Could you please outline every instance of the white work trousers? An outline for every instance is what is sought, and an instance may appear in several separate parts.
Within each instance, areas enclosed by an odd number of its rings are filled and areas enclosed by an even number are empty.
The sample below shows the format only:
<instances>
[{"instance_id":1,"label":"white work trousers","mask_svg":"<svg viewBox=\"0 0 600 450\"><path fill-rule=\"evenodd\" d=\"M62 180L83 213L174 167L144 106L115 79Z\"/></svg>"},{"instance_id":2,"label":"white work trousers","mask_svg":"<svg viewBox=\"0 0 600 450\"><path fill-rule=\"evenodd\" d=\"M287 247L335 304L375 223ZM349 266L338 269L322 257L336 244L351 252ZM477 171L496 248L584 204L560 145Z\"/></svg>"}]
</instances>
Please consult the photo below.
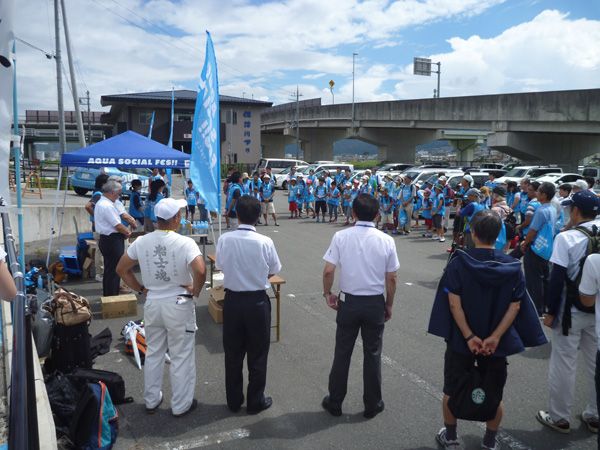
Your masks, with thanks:
<instances>
[{"instance_id":1,"label":"white work trousers","mask_svg":"<svg viewBox=\"0 0 600 450\"><path fill-rule=\"evenodd\" d=\"M585 418L598 417L595 384L595 362L597 347L597 339L595 331L595 315L573 310L572 315L572 326L567 337L562 334L562 325L558 325L553 329L552 349L549 367L549 413L554 422L563 419L570 422L574 399L578 355L580 350L583 357L585 374L583 378L585 382L587 404L582 414Z\"/></svg>"},{"instance_id":2,"label":"white work trousers","mask_svg":"<svg viewBox=\"0 0 600 450\"><path fill-rule=\"evenodd\" d=\"M195 311L195 302L190 297L185 304L176 304L176 297L165 299L147 301L144 308L144 322L147 347L144 370L144 400L147 408L155 408L160 401L161 396L165 355L168 349L171 360L170 369L170 378L172 390L171 408L173 414L181 414L189 409L193 400L196 382L195 347L196 318Z\"/></svg>"}]
</instances>

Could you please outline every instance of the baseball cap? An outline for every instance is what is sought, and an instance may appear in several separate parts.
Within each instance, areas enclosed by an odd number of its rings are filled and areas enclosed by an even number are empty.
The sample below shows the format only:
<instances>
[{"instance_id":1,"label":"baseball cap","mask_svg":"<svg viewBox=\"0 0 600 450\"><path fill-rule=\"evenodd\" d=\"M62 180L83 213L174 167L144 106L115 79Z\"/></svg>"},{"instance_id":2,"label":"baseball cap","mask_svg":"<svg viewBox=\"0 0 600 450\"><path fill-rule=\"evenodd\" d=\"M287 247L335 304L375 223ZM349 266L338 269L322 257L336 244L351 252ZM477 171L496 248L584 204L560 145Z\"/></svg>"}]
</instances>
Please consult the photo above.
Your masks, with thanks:
<instances>
[{"instance_id":1,"label":"baseball cap","mask_svg":"<svg viewBox=\"0 0 600 450\"><path fill-rule=\"evenodd\" d=\"M576 206L580 210L585 213L594 213L592 212L600 213L600 199L596 195L596 194L586 189L587 190L580 191L576 193L569 199L563 201L560 205L567 206Z\"/></svg>"},{"instance_id":2,"label":"baseball cap","mask_svg":"<svg viewBox=\"0 0 600 450\"><path fill-rule=\"evenodd\" d=\"M463 176L463 179L469 182L469 183L473 183L474 181L473 177L471 175L467 174Z\"/></svg>"},{"instance_id":3,"label":"baseball cap","mask_svg":"<svg viewBox=\"0 0 600 450\"><path fill-rule=\"evenodd\" d=\"M270 175L266 174L265 175L264 173L263 178L269 178L270 180Z\"/></svg>"},{"instance_id":4,"label":"baseball cap","mask_svg":"<svg viewBox=\"0 0 600 450\"><path fill-rule=\"evenodd\" d=\"M504 197L506 197L506 190L504 187L500 186L497 186L491 191L495 194Z\"/></svg>"},{"instance_id":5,"label":"baseball cap","mask_svg":"<svg viewBox=\"0 0 600 450\"><path fill-rule=\"evenodd\" d=\"M187 207L187 201L183 199L166 198L157 203L154 209L156 217L160 218L164 220L168 220L172 218L183 208Z\"/></svg>"},{"instance_id":6,"label":"baseball cap","mask_svg":"<svg viewBox=\"0 0 600 450\"><path fill-rule=\"evenodd\" d=\"M588 185L586 181L584 180L576 180L578 181L574 182L572 186L575 187L576 187L582 190L588 190Z\"/></svg>"},{"instance_id":7,"label":"baseball cap","mask_svg":"<svg viewBox=\"0 0 600 450\"><path fill-rule=\"evenodd\" d=\"M479 197L480 196L480 192L479 190L475 188L470 188L466 193L467 197L470 196L475 196Z\"/></svg>"},{"instance_id":8,"label":"baseball cap","mask_svg":"<svg viewBox=\"0 0 600 450\"><path fill-rule=\"evenodd\" d=\"M440 176L438 179L438 181L443 182L447 181L447 177L445 176Z\"/></svg>"}]
</instances>

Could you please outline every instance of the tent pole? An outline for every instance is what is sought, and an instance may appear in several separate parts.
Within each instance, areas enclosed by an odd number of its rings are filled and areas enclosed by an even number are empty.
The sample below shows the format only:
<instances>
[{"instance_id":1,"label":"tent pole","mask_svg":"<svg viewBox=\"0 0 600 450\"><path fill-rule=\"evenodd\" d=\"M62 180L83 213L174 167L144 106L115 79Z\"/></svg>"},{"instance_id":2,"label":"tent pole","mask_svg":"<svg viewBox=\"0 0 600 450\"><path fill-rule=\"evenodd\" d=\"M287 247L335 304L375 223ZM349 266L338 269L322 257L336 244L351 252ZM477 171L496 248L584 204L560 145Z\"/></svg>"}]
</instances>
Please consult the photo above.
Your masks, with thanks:
<instances>
[{"instance_id":1,"label":"tent pole","mask_svg":"<svg viewBox=\"0 0 600 450\"><path fill-rule=\"evenodd\" d=\"M52 248L53 239L55 231L54 230L58 205L58 200L60 189L60 181L62 178L62 173L63 169L62 166L59 166L59 172L56 192L55 195L55 199L52 216L51 223L51 232L49 240L48 247L46 262L46 267L49 267L50 256Z\"/></svg>"}]
</instances>

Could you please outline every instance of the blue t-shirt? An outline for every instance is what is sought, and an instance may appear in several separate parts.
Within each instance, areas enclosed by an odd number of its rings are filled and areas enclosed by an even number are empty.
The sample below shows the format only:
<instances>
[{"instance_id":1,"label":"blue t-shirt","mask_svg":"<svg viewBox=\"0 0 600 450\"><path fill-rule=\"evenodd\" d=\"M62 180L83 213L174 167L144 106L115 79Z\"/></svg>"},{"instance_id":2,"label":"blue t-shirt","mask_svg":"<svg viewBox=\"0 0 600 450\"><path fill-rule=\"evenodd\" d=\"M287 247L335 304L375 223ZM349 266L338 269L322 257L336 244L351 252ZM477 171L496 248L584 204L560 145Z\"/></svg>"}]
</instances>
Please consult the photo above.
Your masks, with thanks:
<instances>
[{"instance_id":1,"label":"blue t-shirt","mask_svg":"<svg viewBox=\"0 0 600 450\"><path fill-rule=\"evenodd\" d=\"M465 232L470 232L470 223L473 216L478 212L486 208L480 203L476 202L472 202L460 210L460 216L466 218L465 228Z\"/></svg>"},{"instance_id":2,"label":"blue t-shirt","mask_svg":"<svg viewBox=\"0 0 600 450\"><path fill-rule=\"evenodd\" d=\"M130 197L129 212L130 215L135 218L144 218L144 212L139 210L144 207L141 197L140 193L136 191L131 191Z\"/></svg>"},{"instance_id":3,"label":"blue t-shirt","mask_svg":"<svg viewBox=\"0 0 600 450\"><path fill-rule=\"evenodd\" d=\"M288 190L288 202L296 202L297 186L298 185L294 186L290 186L290 187Z\"/></svg>"},{"instance_id":4,"label":"blue t-shirt","mask_svg":"<svg viewBox=\"0 0 600 450\"><path fill-rule=\"evenodd\" d=\"M550 203L546 203L540 205L535 211L534 215L529 228L539 232L546 223L550 223L554 227L557 220L557 212L555 207Z\"/></svg>"},{"instance_id":5,"label":"blue t-shirt","mask_svg":"<svg viewBox=\"0 0 600 450\"><path fill-rule=\"evenodd\" d=\"M273 185L270 183L263 183L259 189L261 196L263 202L271 202L273 201L272 197L274 192Z\"/></svg>"},{"instance_id":6,"label":"blue t-shirt","mask_svg":"<svg viewBox=\"0 0 600 450\"><path fill-rule=\"evenodd\" d=\"M431 198L432 197L423 197L422 202L421 210L421 214L424 219L430 219L432 218L432 214L431 209L433 206L433 202Z\"/></svg>"},{"instance_id":7,"label":"blue t-shirt","mask_svg":"<svg viewBox=\"0 0 600 450\"><path fill-rule=\"evenodd\" d=\"M328 190L327 186L319 184L319 185L315 187L315 193L316 201L325 201L327 197L328 191Z\"/></svg>"},{"instance_id":8,"label":"blue t-shirt","mask_svg":"<svg viewBox=\"0 0 600 450\"><path fill-rule=\"evenodd\" d=\"M529 203L530 201L526 191L521 191L520 198L519 211L521 214L525 214Z\"/></svg>"},{"instance_id":9,"label":"blue t-shirt","mask_svg":"<svg viewBox=\"0 0 600 450\"><path fill-rule=\"evenodd\" d=\"M150 200L149 199L146 203L146 207L144 212L144 216L150 218L151 222L156 222L157 220L156 216L155 215L154 209L157 203L159 203L165 197L160 193L158 193L155 200L154 201Z\"/></svg>"},{"instance_id":10,"label":"blue t-shirt","mask_svg":"<svg viewBox=\"0 0 600 450\"><path fill-rule=\"evenodd\" d=\"M445 199L443 193L440 192L439 194L436 194L435 204L434 206L435 214L439 214L443 216L445 213Z\"/></svg>"},{"instance_id":11,"label":"blue t-shirt","mask_svg":"<svg viewBox=\"0 0 600 450\"><path fill-rule=\"evenodd\" d=\"M387 196L383 195L379 197L380 209L380 213L383 214L388 214L392 213L392 209L393 205L392 199L389 195Z\"/></svg>"},{"instance_id":12,"label":"blue t-shirt","mask_svg":"<svg viewBox=\"0 0 600 450\"><path fill-rule=\"evenodd\" d=\"M327 203L332 205L335 206L339 206L340 196L340 192L339 190L336 186L331 192L328 200Z\"/></svg>"},{"instance_id":13,"label":"blue t-shirt","mask_svg":"<svg viewBox=\"0 0 600 450\"><path fill-rule=\"evenodd\" d=\"M343 203L342 203L344 207L350 206L352 201L352 189L350 188L346 188L343 192Z\"/></svg>"},{"instance_id":14,"label":"blue t-shirt","mask_svg":"<svg viewBox=\"0 0 600 450\"><path fill-rule=\"evenodd\" d=\"M196 206L199 194L197 190L196 189L192 187L191 190L189 187L185 189L185 194L188 206Z\"/></svg>"},{"instance_id":15,"label":"blue t-shirt","mask_svg":"<svg viewBox=\"0 0 600 450\"><path fill-rule=\"evenodd\" d=\"M534 217L537 210L541 205L537 199L532 199L534 200L530 200L527 207L527 211L531 213L532 212ZM528 232L531 225L531 222L530 225L525 228L522 229L523 236L526 236ZM532 219L533 221L533 216Z\"/></svg>"}]
</instances>

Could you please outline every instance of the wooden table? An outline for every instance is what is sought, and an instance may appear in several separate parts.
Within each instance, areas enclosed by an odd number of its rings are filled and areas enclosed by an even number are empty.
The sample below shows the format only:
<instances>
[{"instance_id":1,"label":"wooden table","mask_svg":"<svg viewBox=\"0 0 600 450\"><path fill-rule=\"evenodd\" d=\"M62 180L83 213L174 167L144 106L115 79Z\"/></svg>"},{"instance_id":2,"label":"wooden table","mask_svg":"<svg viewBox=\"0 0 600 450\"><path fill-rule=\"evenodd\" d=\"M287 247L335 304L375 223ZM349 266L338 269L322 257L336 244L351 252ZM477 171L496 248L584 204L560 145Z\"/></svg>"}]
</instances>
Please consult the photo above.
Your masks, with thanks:
<instances>
[{"instance_id":1,"label":"wooden table","mask_svg":"<svg viewBox=\"0 0 600 450\"><path fill-rule=\"evenodd\" d=\"M275 324L271 328L276 328L276 338L275 342L279 342L280 338L280 331L281 319L280 315L281 301L281 286L287 282L283 278L278 275L275 275L269 278L269 282L273 291L274 296L276 304L276 315ZM207 255L210 265L210 287L213 288L213 275L215 267L216 260L216 256L212 254Z\"/></svg>"}]
</instances>

